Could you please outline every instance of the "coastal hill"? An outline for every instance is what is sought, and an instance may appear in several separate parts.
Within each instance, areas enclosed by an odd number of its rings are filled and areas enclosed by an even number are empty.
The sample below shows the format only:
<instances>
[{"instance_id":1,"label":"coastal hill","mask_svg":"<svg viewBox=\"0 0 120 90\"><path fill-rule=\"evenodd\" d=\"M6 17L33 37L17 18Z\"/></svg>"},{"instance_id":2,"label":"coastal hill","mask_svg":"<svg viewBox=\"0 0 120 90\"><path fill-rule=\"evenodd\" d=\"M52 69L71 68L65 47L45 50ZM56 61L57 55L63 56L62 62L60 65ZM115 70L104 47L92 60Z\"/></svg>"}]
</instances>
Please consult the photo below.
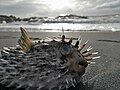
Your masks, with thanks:
<instances>
[{"instance_id":1,"label":"coastal hill","mask_svg":"<svg viewBox=\"0 0 120 90\"><path fill-rule=\"evenodd\" d=\"M86 16L81 16L70 14L66 14L68 15L64 15L60 16L62 15L56 17L56 19L81 19L79 18L84 19L88 19L88 17Z\"/></svg>"},{"instance_id":2,"label":"coastal hill","mask_svg":"<svg viewBox=\"0 0 120 90\"><path fill-rule=\"evenodd\" d=\"M0 15L0 23L6 22L7 23L19 21L23 21L32 22L38 22L36 21L45 22L53 22L53 21L57 22L58 18L60 21L60 19L64 20L62 19L85 19L89 18L85 16L80 16L71 14L69 15L62 16L52 17L54 18L48 17L32 17L22 18L16 17L12 15L9 16L5 15Z\"/></svg>"},{"instance_id":3,"label":"coastal hill","mask_svg":"<svg viewBox=\"0 0 120 90\"><path fill-rule=\"evenodd\" d=\"M2 23L6 22L7 23L17 21L21 21L21 19L16 17L12 15L8 16L6 15L0 15L0 23Z\"/></svg>"},{"instance_id":4,"label":"coastal hill","mask_svg":"<svg viewBox=\"0 0 120 90\"><path fill-rule=\"evenodd\" d=\"M20 21L27 22L28 24L41 23L114 23L112 22L117 23L119 23L120 21L120 14L109 15L95 16L82 16L70 14L66 14L68 15L61 15L54 17L33 17L21 18L11 15L10 16L4 15L0 15L0 23L5 23L18 22L22 22Z\"/></svg>"}]
</instances>

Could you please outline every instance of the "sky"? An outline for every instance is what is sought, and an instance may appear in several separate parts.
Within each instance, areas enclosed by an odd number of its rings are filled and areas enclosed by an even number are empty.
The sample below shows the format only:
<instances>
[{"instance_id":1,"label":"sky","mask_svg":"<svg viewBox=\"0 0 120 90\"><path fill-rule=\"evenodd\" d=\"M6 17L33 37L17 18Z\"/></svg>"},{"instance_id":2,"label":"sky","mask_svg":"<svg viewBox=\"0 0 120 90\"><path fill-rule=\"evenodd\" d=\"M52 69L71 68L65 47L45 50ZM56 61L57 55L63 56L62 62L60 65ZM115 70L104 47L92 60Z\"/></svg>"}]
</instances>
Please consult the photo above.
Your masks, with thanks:
<instances>
[{"instance_id":1,"label":"sky","mask_svg":"<svg viewBox=\"0 0 120 90\"><path fill-rule=\"evenodd\" d=\"M32 17L37 16L41 17L45 16L52 17L57 16L63 14L68 14L85 15L89 16L102 15L115 14L119 14L120 12L120 0L0 0L0 15L13 15L19 17Z\"/></svg>"}]
</instances>

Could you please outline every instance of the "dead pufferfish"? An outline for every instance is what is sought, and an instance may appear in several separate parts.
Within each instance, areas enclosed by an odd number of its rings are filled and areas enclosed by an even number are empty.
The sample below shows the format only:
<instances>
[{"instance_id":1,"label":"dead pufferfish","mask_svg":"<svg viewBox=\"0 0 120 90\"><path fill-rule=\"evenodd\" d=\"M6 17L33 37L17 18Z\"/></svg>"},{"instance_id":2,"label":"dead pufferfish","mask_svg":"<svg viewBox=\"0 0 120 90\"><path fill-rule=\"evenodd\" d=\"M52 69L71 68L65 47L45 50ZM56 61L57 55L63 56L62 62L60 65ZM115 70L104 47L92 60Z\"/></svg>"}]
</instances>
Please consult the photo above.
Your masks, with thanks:
<instances>
[{"instance_id":1,"label":"dead pufferfish","mask_svg":"<svg viewBox=\"0 0 120 90\"><path fill-rule=\"evenodd\" d=\"M19 45L19 47L13 47L15 48L8 47L10 48L4 47L2 51L1 50L0 67L0 83L6 87L14 87L14 89L18 89L23 88L26 90L65 90L71 88L69 87L73 87L75 88L77 84L81 82L81 77L85 72L85 68L92 62L89 60L95 59L100 57L91 57L91 55L97 54L97 52L93 53L89 53L92 48L90 47L84 51L83 50L84 47L86 46L87 42L80 46L81 38L78 39L75 45L72 45L72 38L68 41L69 42L65 41L65 35L62 36L61 39L62 40L54 38L50 39L50 41L38 41L37 43L33 43L25 29L21 27L21 37L18 41Z\"/></svg>"}]
</instances>

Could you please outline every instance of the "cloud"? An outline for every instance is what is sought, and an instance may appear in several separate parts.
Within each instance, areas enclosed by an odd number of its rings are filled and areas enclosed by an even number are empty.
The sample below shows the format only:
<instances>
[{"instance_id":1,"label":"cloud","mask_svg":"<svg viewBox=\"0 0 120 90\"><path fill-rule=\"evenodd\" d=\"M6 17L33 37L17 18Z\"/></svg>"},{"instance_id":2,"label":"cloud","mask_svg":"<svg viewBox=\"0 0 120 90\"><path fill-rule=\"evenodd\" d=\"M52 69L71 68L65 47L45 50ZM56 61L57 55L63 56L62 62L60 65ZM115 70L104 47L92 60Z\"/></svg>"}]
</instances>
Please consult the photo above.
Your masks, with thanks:
<instances>
[{"instance_id":1,"label":"cloud","mask_svg":"<svg viewBox=\"0 0 120 90\"><path fill-rule=\"evenodd\" d=\"M17 15L15 16L23 17L40 16L56 16L62 13L69 13L81 15L92 15L107 14L120 13L119 8L120 10L120 0L61 0L60 4L61 4L59 9L59 1L57 2L57 0L46 0L48 1L44 0L0 0L0 14ZM57 3L56 6L55 3L51 3L55 1ZM64 1L63 4L65 3L65 5L62 5L62 1ZM56 7L54 7L55 5Z\"/></svg>"},{"instance_id":2,"label":"cloud","mask_svg":"<svg viewBox=\"0 0 120 90\"><path fill-rule=\"evenodd\" d=\"M10 5L11 3L11 5L22 1L24 0L0 0L0 5Z\"/></svg>"},{"instance_id":3,"label":"cloud","mask_svg":"<svg viewBox=\"0 0 120 90\"><path fill-rule=\"evenodd\" d=\"M116 0L116 1L107 2L100 5L95 8L102 9L109 9L114 8L112 9L116 8L120 8L120 0Z\"/></svg>"},{"instance_id":4,"label":"cloud","mask_svg":"<svg viewBox=\"0 0 120 90\"><path fill-rule=\"evenodd\" d=\"M7 5L0 5L0 10L1 12L0 13L2 14L6 13L4 14L11 14L24 17L29 16L27 17L32 16L39 12L39 14L43 15L41 14L45 15L43 14L50 12L47 10L49 10L48 6L47 6L43 4L39 4L31 2L23 1L18 1L20 2L12 3L11 1L12 5L11 4ZM13 0L15 1L17 0Z\"/></svg>"},{"instance_id":5,"label":"cloud","mask_svg":"<svg viewBox=\"0 0 120 90\"><path fill-rule=\"evenodd\" d=\"M77 7L80 7L82 4L83 6L83 7L80 11L80 8L78 10L82 13L84 14L82 15L100 15L109 14L113 14L120 13L120 0L76 0L77 4ZM80 14L79 11L78 13Z\"/></svg>"}]
</instances>

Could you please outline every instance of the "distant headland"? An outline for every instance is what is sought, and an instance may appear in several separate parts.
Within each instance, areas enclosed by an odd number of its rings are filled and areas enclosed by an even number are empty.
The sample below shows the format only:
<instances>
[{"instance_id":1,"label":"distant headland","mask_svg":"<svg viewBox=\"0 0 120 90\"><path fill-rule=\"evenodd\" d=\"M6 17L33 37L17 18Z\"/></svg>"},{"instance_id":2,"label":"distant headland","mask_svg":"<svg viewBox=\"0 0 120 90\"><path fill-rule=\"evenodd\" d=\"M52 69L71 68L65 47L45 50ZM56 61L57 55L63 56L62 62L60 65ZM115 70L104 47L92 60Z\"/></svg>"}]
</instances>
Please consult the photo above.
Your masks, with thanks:
<instances>
[{"instance_id":1,"label":"distant headland","mask_svg":"<svg viewBox=\"0 0 120 90\"><path fill-rule=\"evenodd\" d=\"M119 20L120 14L109 15L95 16L82 16L71 14L67 14L65 15L61 15L54 17L35 17L37 16L33 17L29 17L23 18L17 17L13 15L8 15L10 16L6 15L0 15L0 23L5 23L18 22L22 21L30 23L38 22L41 23L99 23L103 22L101 23L111 22L109 23L114 22L118 22L116 23L120 22L120 18Z\"/></svg>"},{"instance_id":2,"label":"distant headland","mask_svg":"<svg viewBox=\"0 0 120 90\"><path fill-rule=\"evenodd\" d=\"M6 22L7 23L19 21L23 21L34 22L38 21L45 22L49 22L49 19L51 21L55 20L56 19L60 19L58 20L63 19L86 19L89 17L85 16L81 16L70 14L68 15L61 16L53 17L32 17L22 18L11 15L10 16L6 15L0 15L0 23L2 23ZM53 20L51 20L52 18Z\"/></svg>"}]
</instances>

